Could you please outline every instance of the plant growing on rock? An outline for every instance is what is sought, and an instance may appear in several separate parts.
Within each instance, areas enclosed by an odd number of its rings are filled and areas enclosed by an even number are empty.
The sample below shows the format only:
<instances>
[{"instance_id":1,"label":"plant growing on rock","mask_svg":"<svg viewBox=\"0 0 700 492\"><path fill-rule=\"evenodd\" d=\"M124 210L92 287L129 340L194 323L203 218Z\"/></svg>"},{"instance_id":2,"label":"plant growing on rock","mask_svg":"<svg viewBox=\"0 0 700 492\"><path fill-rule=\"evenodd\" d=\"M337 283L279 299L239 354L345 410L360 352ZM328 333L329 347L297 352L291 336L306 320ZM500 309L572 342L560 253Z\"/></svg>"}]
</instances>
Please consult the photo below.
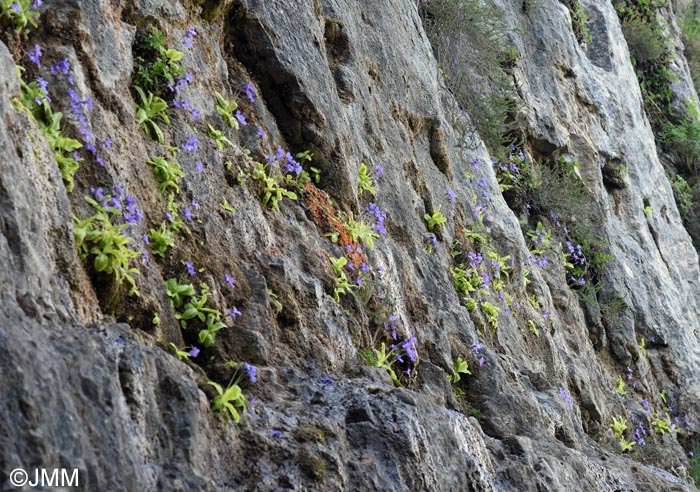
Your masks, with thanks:
<instances>
[{"instance_id":1,"label":"plant growing on rock","mask_svg":"<svg viewBox=\"0 0 700 492\"><path fill-rule=\"evenodd\" d=\"M478 145L477 135L491 151L495 151L500 148L511 125L507 121L507 115L514 110L513 86L508 71L517 58L517 52L508 41L509 25L505 22L503 11L493 2L486 0L434 0L419 3L420 12L444 81L454 95L459 106L469 114L469 119L457 120L455 127L460 133L458 139L462 145L472 147Z\"/></svg>"},{"instance_id":2,"label":"plant growing on rock","mask_svg":"<svg viewBox=\"0 0 700 492\"><path fill-rule=\"evenodd\" d=\"M209 380L207 384L211 385L215 390L217 394L212 400L212 410L215 412L222 412L226 413L232 417L236 423L240 422L240 412L246 412L249 401L244 395L240 386L245 374L252 384L257 382L257 368L246 362L241 363L233 361L229 361L226 365L234 369L234 372L225 390L217 383Z\"/></svg>"},{"instance_id":3,"label":"plant growing on rock","mask_svg":"<svg viewBox=\"0 0 700 492\"><path fill-rule=\"evenodd\" d=\"M40 14L35 10L41 3L37 3L36 0L0 0L0 17L8 20L14 27L16 32L20 33L28 28L28 24L35 28L38 28L37 20Z\"/></svg>"},{"instance_id":4,"label":"plant growing on rock","mask_svg":"<svg viewBox=\"0 0 700 492\"><path fill-rule=\"evenodd\" d=\"M214 141L219 151L224 150L227 145L233 148L234 144L226 136L223 131L215 129L211 125L207 125L209 129L208 134Z\"/></svg>"},{"instance_id":5,"label":"plant growing on rock","mask_svg":"<svg viewBox=\"0 0 700 492\"><path fill-rule=\"evenodd\" d=\"M498 328L498 320L499 308L487 301L483 301L481 304L481 308L484 313L487 317L488 321L494 331Z\"/></svg>"},{"instance_id":6,"label":"plant growing on rock","mask_svg":"<svg viewBox=\"0 0 700 492\"><path fill-rule=\"evenodd\" d=\"M134 85L134 89L139 96L140 101L136 105L137 109L136 116L136 121L144 130L147 135L160 143L164 143L164 134L158 125L155 120L159 119L166 124L171 123L167 114L168 103L161 98L149 92L148 97L140 87Z\"/></svg>"},{"instance_id":7,"label":"plant growing on rock","mask_svg":"<svg viewBox=\"0 0 700 492\"><path fill-rule=\"evenodd\" d=\"M435 227L441 227L447 222L447 218L441 213L441 205L438 205L432 214L427 213L423 215L426 222L427 222L428 228L431 232Z\"/></svg>"},{"instance_id":8,"label":"plant growing on rock","mask_svg":"<svg viewBox=\"0 0 700 492\"><path fill-rule=\"evenodd\" d=\"M367 191L374 195L377 193L373 186L374 182L372 175L368 173L368 169L365 163L361 163L359 168L358 181L358 195L361 196L364 191Z\"/></svg>"},{"instance_id":9,"label":"plant growing on rock","mask_svg":"<svg viewBox=\"0 0 700 492\"><path fill-rule=\"evenodd\" d=\"M351 284L344 269L348 262L347 258L343 257L338 258L330 258L331 263L336 276L335 279L335 286L333 296L336 302L340 303L340 296L349 293L351 289L355 287L355 286Z\"/></svg>"},{"instance_id":10,"label":"plant growing on rock","mask_svg":"<svg viewBox=\"0 0 700 492\"><path fill-rule=\"evenodd\" d=\"M401 384L396 373L393 368L393 366L396 361L397 350L389 350L388 353L386 345L383 341L379 349L374 348L363 352L365 359L369 365L382 368L386 370L395 386L401 386Z\"/></svg>"},{"instance_id":11,"label":"plant growing on rock","mask_svg":"<svg viewBox=\"0 0 700 492\"><path fill-rule=\"evenodd\" d=\"M532 319L527 320L528 326L530 332L537 337L539 337L540 336L538 327L537 326Z\"/></svg>"},{"instance_id":12,"label":"plant growing on rock","mask_svg":"<svg viewBox=\"0 0 700 492\"><path fill-rule=\"evenodd\" d=\"M147 33L138 36L134 51L135 51L134 63L136 71L134 75L133 86L142 88L145 92L164 97L176 91L176 84L182 84L186 76L185 70L180 63L184 56L182 52L172 48L168 48L165 44L165 36L152 24Z\"/></svg>"},{"instance_id":13,"label":"plant growing on rock","mask_svg":"<svg viewBox=\"0 0 700 492\"><path fill-rule=\"evenodd\" d=\"M182 306L187 297L195 296L196 292L194 286L191 284L179 284L176 278L171 278L166 281L166 291L171 307L178 309Z\"/></svg>"},{"instance_id":14,"label":"plant growing on rock","mask_svg":"<svg viewBox=\"0 0 700 492\"><path fill-rule=\"evenodd\" d=\"M453 374L448 376L448 378L451 383L454 384L458 383L461 379L461 374L468 375L473 374L469 371L468 362L460 357L459 357L454 361Z\"/></svg>"},{"instance_id":15,"label":"plant growing on rock","mask_svg":"<svg viewBox=\"0 0 700 492\"><path fill-rule=\"evenodd\" d=\"M625 382L621 376L619 376L616 385L616 392L622 396L626 396L627 394L625 388Z\"/></svg>"},{"instance_id":16,"label":"plant growing on rock","mask_svg":"<svg viewBox=\"0 0 700 492\"><path fill-rule=\"evenodd\" d=\"M610 426L616 438L621 438L624 432L627 428L627 420L622 417L613 417L612 422Z\"/></svg>"},{"instance_id":17,"label":"plant growing on rock","mask_svg":"<svg viewBox=\"0 0 700 492\"><path fill-rule=\"evenodd\" d=\"M238 110L238 104L234 101L230 101L224 98L219 92L215 92L215 96L217 103L216 110L228 126L237 130L239 129L239 123L234 113Z\"/></svg>"},{"instance_id":18,"label":"plant growing on rock","mask_svg":"<svg viewBox=\"0 0 700 492\"><path fill-rule=\"evenodd\" d=\"M64 136L61 128L62 112L52 112L46 88L46 82L41 79L28 83L22 79L23 68L17 66L17 74L20 81L21 88L18 108L24 107L35 120L43 132L53 152L63 180L66 186L66 191L70 193L74 187L74 174L78 170L80 158L76 151L83 147L79 141Z\"/></svg>"},{"instance_id":19,"label":"plant growing on rock","mask_svg":"<svg viewBox=\"0 0 700 492\"><path fill-rule=\"evenodd\" d=\"M217 332L228 327L221 320L222 314L218 309L207 307L209 288L204 282L200 286L200 293L198 297L193 284L181 284L174 278L166 280L166 289L171 305L176 311L175 317L183 329L187 329L191 322L198 320L205 325L198 333L198 343L207 349L215 343Z\"/></svg>"},{"instance_id":20,"label":"plant growing on rock","mask_svg":"<svg viewBox=\"0 0 700 492\"><path fill-rule=\"evenodd\" d=\"M126 283L130 287L129 295L138 295L136 283L132 275L139 273L138 269L129 267L129 261L140 256L139 252L132 250L127 246L134 240L123 233L131 224L116 225L112 223L106 208L87 195L84 199L95 208L96 213L90 217L81 220L74 216L74 224L76 244L83 260L92 255L94 270L111 275L118 284ZM121 215L120 210L110 210L114 215Z\"/></svg>"},{"instance_id":21,"label":"plant growing on rock","mask_svg":"<svg viewBox=\"0 0 700 492\"><path fill-rule=\"evenodd\" d=\"M168 227L166 222L163 222L158 229L150 229L149 236L149 240L152 252L164 259L166 251L169 247L173 247L175 242L174 237Z\"/></svg>"},{"instance_id":22,"label":"plant growing on rock","mask_svg":"<svg viewBox=\"0 0 700 492\"><path fill-rule=\"evenodd\" d=\"M355 221L351 212L348 216L346 221L343 225L350 236L353 242L358 242L358 241L372 249L374 244L374 239L378 239L380 235L372 229L370 225L366 224L363 220Z\"/></svg>"},{"instance_id":23,"label":"plant growing on rock","mask_svg":"<svg viewBox=\"0 0 700 492\"><path fill-rule=\"evenodd\" d=\"M178 163L174 161L168 161L164 156L157 156L148 161L148 163L153 169L156 178L160 185L160 189L163 194L170 188L174 188L175 192L179 193L179 179L185 175Z\"/></svg>"},{"instance_id":24,"label":"plant growing on rock","mask_svg":"<svg viewBox=\"0 0 700 492\"><path fill-rule=\"evenodd\" d=\"M212 401L212 411L228 413L234 420L237 424L240 423L240 416L239 412L243 412L247 409L248 401L242 392L240 386L232 381L225 390L218 383L211 381L206 382L213 387L218 394Z\"/></svg>"},{"instance_id":25,"label":"plant growing on rock","mask_svg":"<svg viewBox=\"0 0 700 492\"><path fill-rule=\"evenodd\" d=\"M657 415L655 419L652 422L652 426L655 432L659 433L662 435L671 432L672 428L671 423L669 419L662 419Z\"/></svg>"},{"instance_id":26,"label":"plant growing on rock","mask_svg":"<svg viewBox=\"0 0 700 492\"><path fill-rule=\"evenodd\" d=\"M621 452L631 451L636 442L631 441L627 441L624 436L624 432L627 428L627 420L622 417L613 417L613 421L610 426L612 430L615 437L617 438L620 445Z\"/></svg>"},{"instance_id":27,"label":"plant growing on rock","mask_svg":"<svg viewBox=\"0 0 700 492\"><path fill-rule=\"evenodd\" d=\"M297 195L293 192L286 189L280 183L282 178L278 175L271 176L267 174L267 166L260 163L256 163L256 167L250 175L251 179L261 181L262 185L261 197L261 201L264 205L268 206L274 210L279 210L279 204L285 197L293 200L297 200Z\"/></svg>"}]
</instances>

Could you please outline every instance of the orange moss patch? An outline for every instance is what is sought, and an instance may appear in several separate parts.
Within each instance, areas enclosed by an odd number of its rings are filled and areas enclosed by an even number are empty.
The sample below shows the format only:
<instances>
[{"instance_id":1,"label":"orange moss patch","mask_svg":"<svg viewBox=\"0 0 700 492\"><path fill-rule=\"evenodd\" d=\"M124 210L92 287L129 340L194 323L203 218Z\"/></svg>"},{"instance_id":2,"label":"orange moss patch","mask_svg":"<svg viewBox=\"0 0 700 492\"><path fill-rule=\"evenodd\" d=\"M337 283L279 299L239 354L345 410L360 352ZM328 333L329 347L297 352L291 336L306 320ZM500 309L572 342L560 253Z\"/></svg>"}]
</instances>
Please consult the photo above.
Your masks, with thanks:
<instances>
[{"instance_id":1,"label":"orange moss patch","mask_svg":"<svg viewBox=\"0 0 700 492\"><path fill-rule=\"evenodd\" d=\"M303 198L305 205L310 212L313 221L322 232L338 233L338 239L337 243L344 248L349 245L353 250L345 255L355 268L359 268L362 264L367 262L366 258L363 253L356 251L360 246L360 244L352 240L339 218L335 209L326 193L315 186L311 183L307 183L304 188Z\"/></svg>"}]
</instances>

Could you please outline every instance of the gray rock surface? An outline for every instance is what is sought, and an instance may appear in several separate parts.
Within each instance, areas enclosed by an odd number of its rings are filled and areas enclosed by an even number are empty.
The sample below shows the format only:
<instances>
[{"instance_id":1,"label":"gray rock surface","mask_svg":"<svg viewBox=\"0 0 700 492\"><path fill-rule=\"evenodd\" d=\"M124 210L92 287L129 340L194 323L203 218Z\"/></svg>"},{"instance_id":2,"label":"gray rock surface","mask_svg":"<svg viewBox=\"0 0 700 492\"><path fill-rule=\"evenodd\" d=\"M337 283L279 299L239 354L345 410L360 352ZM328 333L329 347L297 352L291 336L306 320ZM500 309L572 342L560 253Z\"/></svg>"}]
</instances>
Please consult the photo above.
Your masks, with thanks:
<instances>
[{"instance_id":1,"label":"gray rock surface","mask_svg":"<svg viewBox=\"0 0 700 492\"><path fill-rule=\"evenodd\" d=\"M13 64L8 39L0 48L0 295L0 369L0 467L4 489L12 490L7 476L15 468L80 468L81 490L439 490L696 491L686 471L686 449L700 422L699 259L683 226L659 160L616 14L609 1L583 1L593 41L583 46L575 40L569 10L557 0L540 0L525 13L518 2L501 2L520 54L513 71L523 101L527 158L555 153L578 158L581 176L600 210L602 230L614 256L600 296L624 298L626 306L616 317L588 315L567 285L562 267L540 270L529 265L527 239L501 194L486 149L459 150L452 127L454 102L443 84L415 3L408 0L240 0L209 24L194 1L60 0L42 9L41 26L23 46L45 45L45 65L68 56L79 97L95 99L87 121L98 140L113 139L104 168L89 159L82 163L74 193L68 195L40 129L10 102L20 91ZM138 258L140 299L120 299L78 258L71 215L83 217L91 211L82 198L90 186L125 187L153 224L163 220L166 203L146 162L164 149L146 138L133 119L135 104L130 92L134 36L151 21L156 22L177 48L191 24L199 33L183 62L196 80L184 93L203 114L200 123L178 111L164 130L171 145L179 145L197 130L201 146L196 158L181 152L178 160L186 173L178 200L184 206L198 200L192 237L183 237L166 261ZM372 267L367 292L346 297L339 306L331 297L333 278L328 257L344 254L314 219L309 194L274 211L262 206L253 186L237 186L223 162L245 162L238 147L223 155L206 136L207 123L218 122L213 91L237 97L249 124L229 137L261 160L279 145L296 152L312 149L323 187L341 209L361 214L369 199L356 193L359 162L385 167L374 200L387 214L387 234L365 253ZM450 245L461 227L471 223L471 195L484 177L496 249L514 258L514 272L530 268L532 284L509 286L526 307L518 317L501 314L495 335L461 305L450 278ZM165 297L164 279L185 276L185 260L205 269L195 280L209 283L216 308L239 307L244 314L218 335L217 347L205 354L208 373L169 354L156 339L183 346L191 335L179 329ZM420 359L408 388L394 388L384 370L366 367L358 349L367 346L377 319L394 311L404 332L415 336ZM679 433L654 438L654 449L640 457L621 455L609 427L612 416L634 415L650 429L641 399L661 409L660 391L691 424L678 423ZM243 389L256 399L238 426L211 412L206 377L226 384L225 360L247 360L258 367L258 382ZM462 386L467 397L456 398L446 378L456 357L465 356L476 339L483 341L484 366L474 363ZM456 191L455 215L441 232L437 252L425 253L427 231L423 215L439 206L449 211L448 188ZM606 188L602 169L609 163L626 165L623 188ZM637 388L624 398L615 392L615 381L632 367ZM46 74L57 107L66 107L66 81ZM257 101L249 104L243 91L249 80L257 87ZM533 337L524 321L532 317L541 324L540 338ZM643 358L636 345L642 337L654 341ZM466 164L478 158L484 163L466 178ZM527 305L534 293L548 318ZM238 210L232 215L219 210L224 198ZM236 289L227 287L223 272L234 274ZM162 323L155 328L149 321L160 308ZM559 392L562 388L573 396L571 408ZM136 238L152 226L144 221Z\"/></svg>"}]
</instances>

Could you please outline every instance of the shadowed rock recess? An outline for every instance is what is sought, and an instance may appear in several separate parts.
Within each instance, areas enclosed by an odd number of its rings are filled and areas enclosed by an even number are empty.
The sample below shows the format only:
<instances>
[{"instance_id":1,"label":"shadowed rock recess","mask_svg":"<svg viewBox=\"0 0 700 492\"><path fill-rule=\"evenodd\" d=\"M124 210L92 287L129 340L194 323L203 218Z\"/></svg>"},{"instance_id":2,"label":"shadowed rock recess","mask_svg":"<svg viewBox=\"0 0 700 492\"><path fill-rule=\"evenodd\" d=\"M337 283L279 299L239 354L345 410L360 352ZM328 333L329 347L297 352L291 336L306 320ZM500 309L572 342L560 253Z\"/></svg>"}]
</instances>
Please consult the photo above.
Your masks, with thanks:
<instances>
[{"instance_id":1,"label":"shadowed rock recess","mask_svg":"<svg viewBox=\"0 0 700 492\"><path fill-rule=\"evenodd\" d=\"M700 451L700 293L698 256L682 222L657 150L619 19L611 1L497 1L515 55L502 65L514 87L509 119L514 147L490 154L475 132L462 139L470 115L460 110L431 34L430 3L405 0L48 0L1 3L0 96L0 482L4 490L50 490L12 487L12 469L79 469L78 490L93 491L374 491L692 491L700 465L691 453ZM697 98L680 48L674 61L678 97ZM229 393L238 424L210 381ZM21 25L20 13L35 12L37 27ZM158 97L169 105L159 118ZM454 377L458 360L469 368ZM577 8L586 13L582 35ZM517 179L532 181L524 193Z\"/></svg>"}]
</instances>

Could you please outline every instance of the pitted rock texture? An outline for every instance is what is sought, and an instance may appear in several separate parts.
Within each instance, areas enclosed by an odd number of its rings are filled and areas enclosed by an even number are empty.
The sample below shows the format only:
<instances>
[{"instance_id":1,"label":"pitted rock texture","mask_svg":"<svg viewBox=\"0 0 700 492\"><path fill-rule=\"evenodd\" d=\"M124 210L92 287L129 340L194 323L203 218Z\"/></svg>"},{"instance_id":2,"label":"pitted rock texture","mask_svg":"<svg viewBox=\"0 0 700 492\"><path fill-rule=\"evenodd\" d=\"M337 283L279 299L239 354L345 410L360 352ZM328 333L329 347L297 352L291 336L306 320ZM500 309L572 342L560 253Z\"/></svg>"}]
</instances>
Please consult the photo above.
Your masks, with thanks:
<instances>
[{"instance_id":1,"label":"pitted rock texture","mask_svg":"<svg viewBox=\"0 0 700 492\"><path fill-rule=\"evenodd\" d=\"M633 414L650 428L641 398L661 409L661 391L690 418L681 437L697 436L700 417L699 258L683 227L659 158L618 20L610 1L583 1L593 41L581 46L573 33L569 10L559 0L540 0L525 11L519 2L501 2L519 54L512 72L521 100L527 158L573 155L581 164L580 175L592 195L604 236L615 257L602 281L601 296L624 298L626 305L615 318L587 313L567 284L563 267L531 268L527 237L501 195L487 150L458 147L453 126L456 104L444 86L415 3L409 0L246 0L205 3L205 10L189 0L56 0L42 10L41 25L21 46L45 45L45 65L68 57L79 96L95 100L87 121L96 137L114 141L104 168L87 159L76 175L76 190L67 195L51 152L37 126L10 101L19 94L17 40L0 45L0 133L4 142L0 164L0 365L1 467L4 482L13 468L80 468L80 490L397 490L696 491L686 472L686 451L671 434L660 440L656 459L645 463L620 454L608 426L613 416ZM186 175L177 199L183 207L198 201L191 236L183 236L166 259L138 258L140 298L128 298L111 288L77 256L71 216L86 217L91 210L82 198L91 186L128 189L147 217L136 237L163 219L167 204L146 161L165 152L134 123L135 105L131 90L134 40L151 23L157 24L176 48L190 25L199 33L182 63L195 78L184 94L203 114L200 122L179 111L163 129L170 145L178 145L197 132L201 145L196 157L182 152L177 158ZM529 287L513 281L510 292L524 303L521 316L500 315L496 332L461 305L450 276L450 245L472 221L471 196L485 191L496 249L513 257L513 273L531 269ZM386 213L388 234L364 252L371 267L367 290L333 301L333 275L328 258L343 255L314 214L322 205L361 215L370 200L357 192L359 163L384 166L374 200ZM205 369L179 361L162 346L191 344L191 333L180 329L168 304L163 281L174 276L186 280L185 260L203 269L195 278L210 285L212 304L223 312L235 304L243 313L199 361ZM261 163L279 145L294 152L311 150L329 199L308 189L275 211L261 205L256 187L235 184L235 169L244 163L243 146ZM367 367L358 349L368 346L379 319L395 313L403 334L416 336L420 360L406 388L394 388L385 370ZM226 360L248 361L258 366L258 382L243 389L254 400L238 426L209 410L207 378L227 383ZM237 98L249 124L228 135L237 146L224 155L206 136L208 123L218 122L213 91ZM475 362L458 399L447 380L455 358L466 355L475 339L484 342L482 366ZM438 250L426 253L428 234L423 216L439 207L456 212L438 233ZM615 393L615 380L633 367L638 388L626 399ZM610 163L628 168L621 187L606 186L603 169ZM68 89L65 79L46 75L58 109ZM523 322L531 317L542 324L537 338ZM249 80L257 90L255 104L246 99L244 89ZM636 347L641 338L654 341L643 358ZM534 294L548 318L527 303ZM219 208L225 198L236 210L234 215ZM235 290L224 282L225 272L236 278ZM454 206L447 198L448 188L457 194ZM559 391L571 393L571 408ZM161 325L150 323L159 310Z\"/></svg>"}]
</instances>

